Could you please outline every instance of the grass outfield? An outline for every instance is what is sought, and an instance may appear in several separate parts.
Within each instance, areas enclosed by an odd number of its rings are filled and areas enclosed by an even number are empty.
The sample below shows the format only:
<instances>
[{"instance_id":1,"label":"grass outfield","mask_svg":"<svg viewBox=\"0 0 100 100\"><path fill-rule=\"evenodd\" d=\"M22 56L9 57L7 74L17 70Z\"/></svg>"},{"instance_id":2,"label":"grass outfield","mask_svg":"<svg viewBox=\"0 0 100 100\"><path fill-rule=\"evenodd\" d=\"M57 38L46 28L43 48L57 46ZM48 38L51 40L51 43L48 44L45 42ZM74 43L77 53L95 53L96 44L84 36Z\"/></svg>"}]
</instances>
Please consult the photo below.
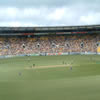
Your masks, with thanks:
<instances>
[{"instance_id":1,"label":"grass outfield","mask_svg":"<svg viewBox=\"0 0 100 100\"><path fill-rule=\"evenodd\" d=\"M0 59L0 100L100 100L100 56L94 55L84 56L86 55L81 56L81 55L71 55L69 56L50 56L30 57L24 57L14 58L4 59ZM32 68L32 66L34 63L36 67ZM72 66L72 70L70 70L70 66Z\"/></svg>"}]
</instances>

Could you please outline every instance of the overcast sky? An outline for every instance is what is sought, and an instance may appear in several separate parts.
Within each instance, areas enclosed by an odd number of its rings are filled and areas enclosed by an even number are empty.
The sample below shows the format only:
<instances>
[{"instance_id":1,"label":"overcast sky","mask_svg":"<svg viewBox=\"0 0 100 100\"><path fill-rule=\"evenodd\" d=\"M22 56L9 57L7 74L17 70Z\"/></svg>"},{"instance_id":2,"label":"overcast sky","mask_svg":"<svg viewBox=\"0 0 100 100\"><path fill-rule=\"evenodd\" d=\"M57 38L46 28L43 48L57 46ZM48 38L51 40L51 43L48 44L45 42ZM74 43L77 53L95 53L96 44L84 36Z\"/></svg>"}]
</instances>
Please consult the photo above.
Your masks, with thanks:
<instances>
[{"instance_id":1,"label":"overcast sky","mask_svg":"<svg viewBox=\"0 0 100 100\"><path fill-rule=\"evenodd\" d=\"M100 24L100 0L0 0L0 26L65 26L82 25L89 25Z\"/></svg>"}]
</instances>

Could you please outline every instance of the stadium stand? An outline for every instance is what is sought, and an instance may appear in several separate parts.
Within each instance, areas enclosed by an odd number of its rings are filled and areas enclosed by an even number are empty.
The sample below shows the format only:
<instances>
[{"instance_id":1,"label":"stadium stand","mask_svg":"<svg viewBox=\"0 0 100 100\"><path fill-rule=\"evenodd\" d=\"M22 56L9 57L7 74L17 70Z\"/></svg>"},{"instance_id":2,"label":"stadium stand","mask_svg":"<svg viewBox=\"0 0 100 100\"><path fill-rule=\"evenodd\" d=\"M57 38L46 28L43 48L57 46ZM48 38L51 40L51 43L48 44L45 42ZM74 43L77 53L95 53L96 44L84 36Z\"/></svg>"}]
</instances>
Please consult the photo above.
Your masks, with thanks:
<instances>
[{"instance_id":1,"label":"stadium stand","mask_svg":"<svg viewBox=\"0 0 100 100\"><path fill-rule=\"evenodd\" d=\"M98 43L99 40L100 42L100 35L95 34L93 35L61 35L49 36L45 36L25 37L0 37L0 55L14 55L25 54L42 53L63 53L70 52L68 53L73 52L98 52L100 51L97 43Z\"/></svg>"}]
</instances>

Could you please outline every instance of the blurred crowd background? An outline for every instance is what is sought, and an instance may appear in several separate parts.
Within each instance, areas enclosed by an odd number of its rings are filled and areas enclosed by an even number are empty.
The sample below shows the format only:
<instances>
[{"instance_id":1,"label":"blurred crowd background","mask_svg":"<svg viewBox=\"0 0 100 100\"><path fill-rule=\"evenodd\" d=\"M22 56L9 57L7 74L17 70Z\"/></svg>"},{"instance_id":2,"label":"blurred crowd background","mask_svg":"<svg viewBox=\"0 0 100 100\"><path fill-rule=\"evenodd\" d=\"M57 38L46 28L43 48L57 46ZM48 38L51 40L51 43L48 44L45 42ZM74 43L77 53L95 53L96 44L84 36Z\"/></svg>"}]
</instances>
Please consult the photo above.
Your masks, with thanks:
<instances>
[{"instance_id":1,"label":"blurred crowd background","mask_svg":"<svg viewBox=\"0 0 100 100\"><path fill-rule=\"evenodd\" d=\"M26 54L43 53L57 53L74 52L97 52L97 47L99 46L100 36L100 35L64 35L66 36L62 35L63 36L59 35L61 36L43 36L27 37L0 37L0 55L13 55Z\"/></svg>"}]
</instances>

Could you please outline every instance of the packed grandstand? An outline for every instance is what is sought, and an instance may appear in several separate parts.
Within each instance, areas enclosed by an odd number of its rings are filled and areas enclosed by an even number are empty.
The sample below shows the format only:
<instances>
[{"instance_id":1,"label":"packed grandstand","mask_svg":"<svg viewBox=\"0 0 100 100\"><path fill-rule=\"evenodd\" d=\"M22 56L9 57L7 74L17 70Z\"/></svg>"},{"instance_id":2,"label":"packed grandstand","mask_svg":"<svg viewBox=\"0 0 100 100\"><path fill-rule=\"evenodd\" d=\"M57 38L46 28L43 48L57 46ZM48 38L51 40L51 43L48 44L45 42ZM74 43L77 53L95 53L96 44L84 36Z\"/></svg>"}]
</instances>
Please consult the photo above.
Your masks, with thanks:
<instances>
[{"instance_id":1,"label":"packed grandstand","mask_svg":"<svg viewBox=\"0 0 100 100\"><path fill-rule=\"evenodd\" d=\"M56 27L51 30L51 29L44 28L44 30L41 27L40 31L39 28L36 34L32 29L31 32L26 30L23 31L16 29L11 28L13 29L6 28L6 30L1 28L0 31L0 56L9 55L27 55L31 54L48 55L53 55L57 54L60 55L66 53L64 54L79 53L96 53L96 54L100 52L100 44L99 46L100 39L99 28L96 27L98 26L90 26L92 27L91 30L85 27L71 27L69 30L68 27L65 29L62 27L58 28ZM79 29L74 29L74 28L78 28ZM44 35L43 33L44 32Z\"/></svg>"}]
</instances>

